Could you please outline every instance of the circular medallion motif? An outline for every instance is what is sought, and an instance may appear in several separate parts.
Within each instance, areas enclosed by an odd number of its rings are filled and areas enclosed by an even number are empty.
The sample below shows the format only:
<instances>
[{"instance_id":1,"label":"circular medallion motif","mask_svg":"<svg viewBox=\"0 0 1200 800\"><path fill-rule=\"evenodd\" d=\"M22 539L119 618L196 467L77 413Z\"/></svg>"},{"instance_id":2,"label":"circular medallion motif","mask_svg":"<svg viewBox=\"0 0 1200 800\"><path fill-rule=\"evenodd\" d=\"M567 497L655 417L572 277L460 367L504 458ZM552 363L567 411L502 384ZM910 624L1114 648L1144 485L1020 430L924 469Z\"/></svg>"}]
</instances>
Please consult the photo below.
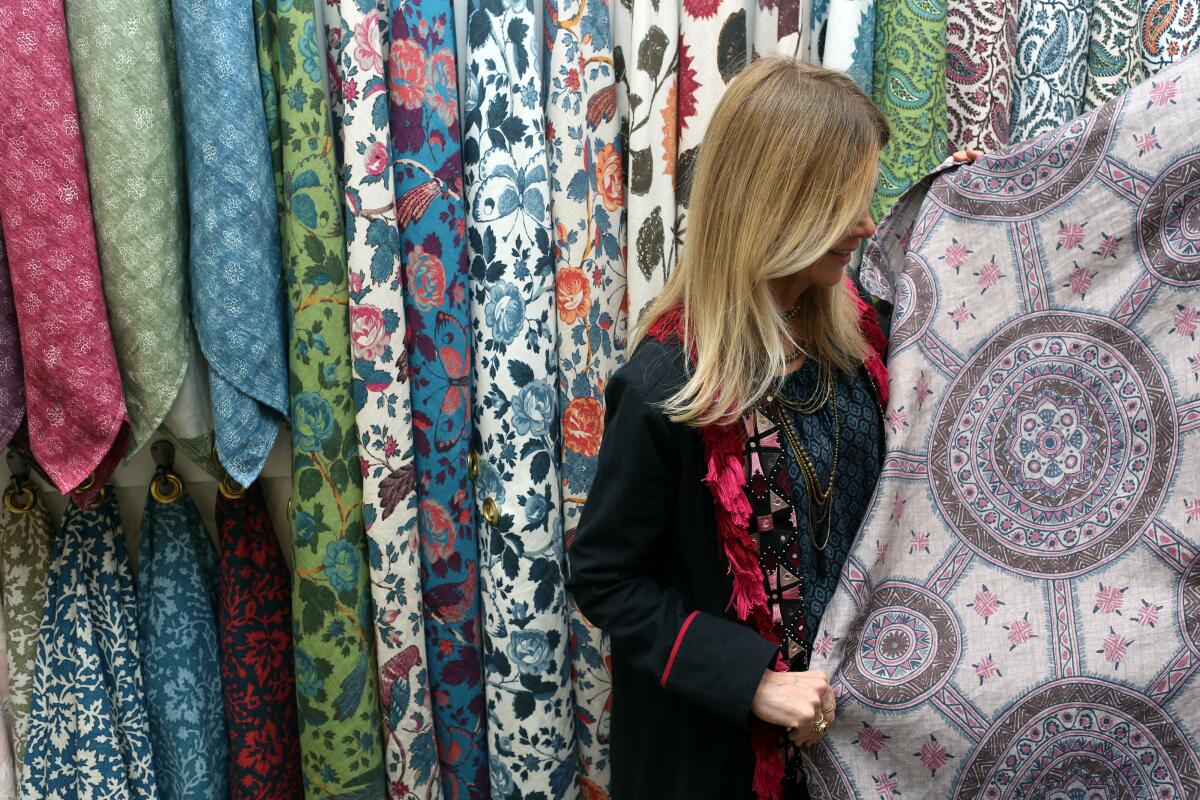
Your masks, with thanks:
<instances>
[{"instance_id":1,"label":"circular medallion motif","mask_svg":"<svg viewBox=\"0 0 1200 800\"><path fill-rule=\"evenodd\" d=\"M1166 378L1156 358L1126 330L1107 319L1078 313L1048 312L1019 320L997 334L964 368L949 389L934 426L929 455L930 479L938 506L966 543L988 560L1027 575L1070 576L1086 571L1119 554L1140 535L1164 498L1175 457L1176 417Z\"/></svg>"},{"instance_id":2,"label":"circular medallion motif","mask_svg":"<svg viewBox=\"0 0 1200 800\"><path fill-rule=\"evenodd\" d=\"M1164 712L1141 695L1101 681L1073 678L1046 685L1019 702L992 727L965 764L952 796L1000 800L1020 798L1052 798L1056 800L1125 800L1132 797L1159 800L1183 800L1200 797L1200 764L1185 735Z\"/></svg>"},{"instance_id":3,"label":"circular medallion motif","mask_svg":"<svg viewBox=\"0 0 1200 800\"><path fill-rule=\"evenodd\" d=\"M852 654L845 664L843 676L851 692L868 705L876 707L903 708L922 700L943 684L959 654L959 635L951 613L940 598L918 587L902 584L882 584L872 596L860 627L856 628L847 644L847 654Z\"/></svg>"},{"instance_id":4,"label":"circular medallion motif","mask_svg":"<svg viewBox=\"0 0 1200 800\"><path fill-rule=\"evenodd\" d=\"M1138 215L1137 246L1145 267L1162 280L1174 285L1187 285L1200 281L1200 155L1193 155L1176 162L1159 176L1143 200Z\"/></svg>"}]
</instances>

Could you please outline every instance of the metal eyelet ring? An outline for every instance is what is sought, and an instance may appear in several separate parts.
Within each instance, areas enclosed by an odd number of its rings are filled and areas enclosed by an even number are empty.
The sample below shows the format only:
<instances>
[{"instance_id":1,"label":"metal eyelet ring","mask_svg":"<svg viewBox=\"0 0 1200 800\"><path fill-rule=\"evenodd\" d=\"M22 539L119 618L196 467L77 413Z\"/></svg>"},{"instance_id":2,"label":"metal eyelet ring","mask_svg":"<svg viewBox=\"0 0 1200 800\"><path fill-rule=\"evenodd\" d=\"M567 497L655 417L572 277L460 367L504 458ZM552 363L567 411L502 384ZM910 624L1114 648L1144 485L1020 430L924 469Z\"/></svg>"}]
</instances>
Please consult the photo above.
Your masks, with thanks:
<instances>
[{"instance_id":1,"label":"metal eyelet ring","mask_svg":"<svg viewBox=\"0 0 1200 800\"><path fill-rule=\"evenodd\" d=\"M35 504L36 498L32 489L27 486L9 488L4 494L3 498L6 509L13 514L23 514L29 511ZM24 498L24 502L18 502L18 498Z\"/></svg>"},{"instance_id":2,"label":"metal eyelet ring","mask_svg":"<svg viewBox=\"0 0 1200 800\"><path fill-rule=\"evenodd\" d=\"M86 494L95 486L95 473L93 472L88 475L76 488L74 491L75 494L80 495Z\"/></svg>"},{"instance_id":3,"label":"metal eyelet ring","mask_svg":"<svg viewBox=\"0 0 1200 800\"><path fill-rule=\"evenodd\" d=\"M479 471L479 457L477 453L472 450L468 455L467 463L468 477L474 483L477 479Z\"/></svg>"},{"instance_id":4,"label":"metal eyelet ring","mask_svg":"<svg viewBox=\"0 0 1200 800\"><path fill-rule=\"evenodd\" d=\"M218 489L223 496L228 499L238 499L244 496L246 489L239 484L227 474L218 482Z\"/></svg>"},{"instance_id":5,"label":"metal eyelet ring","mask_svg":"<svg viewBox=\"0 0 1200 800\"><path fill-rule=\"evenodd\" d=\"M500 521L500 511L498 506L494 499L490 498L486 498L483 502L481 511L484 519L489 526L496 526Z\"/></svg>"},{"instance_id":6,"label":"metal eyelet ring","mask_svg":"<svg viewBox=\"0 0 1200 800\"><path fill-rule=\"evenodd\" d=\"M181 479L175 474L171 472L164 472L150 483L150 493L156 501L163 504L173 504L181 497L184 487ZM163 483L167 484L164 490Z\"/></svg>"}]
</instances>

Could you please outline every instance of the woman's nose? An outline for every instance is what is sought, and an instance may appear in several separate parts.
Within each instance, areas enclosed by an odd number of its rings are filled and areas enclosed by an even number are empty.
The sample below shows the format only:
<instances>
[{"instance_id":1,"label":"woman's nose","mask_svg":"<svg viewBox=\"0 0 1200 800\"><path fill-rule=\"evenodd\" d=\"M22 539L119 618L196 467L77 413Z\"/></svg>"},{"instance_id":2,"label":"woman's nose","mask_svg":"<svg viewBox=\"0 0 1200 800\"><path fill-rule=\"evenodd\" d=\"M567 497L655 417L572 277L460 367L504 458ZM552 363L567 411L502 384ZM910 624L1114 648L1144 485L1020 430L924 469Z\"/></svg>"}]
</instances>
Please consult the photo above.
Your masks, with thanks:
<instances>
[{"instance_id":1,"label":"woman's nose","mask_svg":"<svg viewBox=\"0 0 1200 800\"><path fill-rule=\"evenodd\" d=\"M870 238L876 232L876 227L870 215L869 211L865 211L856 223L852 230L852 235L861 238Z\"/></svg>"}]
</instances>

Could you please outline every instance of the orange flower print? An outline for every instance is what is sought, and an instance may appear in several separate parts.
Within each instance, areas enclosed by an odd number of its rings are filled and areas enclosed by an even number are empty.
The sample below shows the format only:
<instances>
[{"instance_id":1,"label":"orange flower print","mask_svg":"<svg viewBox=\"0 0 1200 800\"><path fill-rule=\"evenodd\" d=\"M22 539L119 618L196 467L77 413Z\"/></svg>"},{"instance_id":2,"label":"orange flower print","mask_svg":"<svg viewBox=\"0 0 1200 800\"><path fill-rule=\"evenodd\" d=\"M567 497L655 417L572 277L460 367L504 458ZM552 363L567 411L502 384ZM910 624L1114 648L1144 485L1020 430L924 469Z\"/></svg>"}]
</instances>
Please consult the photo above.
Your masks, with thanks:
<instances>
[{"instance_id":1,"label":"orange flower print","mask_svg":"<svg viewBox=\"0 0 1200 800\"><path fill-rule=\"evenodd\" d=\"M556 283L557 306L560 319L565 325L572 325L578 322L586 321L590 307L590 288L587 278L581 269L575 268L564 268L557 273Z\"/></svg>"},{"instance_id":2,"label":"orange flower print","mask_svg":"<svg viewBox=\"0 0 1200 800\"><path fill-rule=\"evenodd\" d=\"M678 132L676 119L677 101L677 83L673 76L669 86L667 98L661 113L663 120L662 130L663 134L662 144L663 148L663 174L675 177L678 137Z\"/></svg>"},{"instance_id":3,"label":"orange flower print","mask_svg":"<svg viewBox=\"0 0 1200 800\"><path fill-rule=\"evenodd\" d=\"M563 435L566 448L587 457L596 456L599 450L603 434L604 412L602 404L594 397L573 398L568 404L563 415Z\"/></svg>"},{"instance_id":4,"label":"orange flower print","mask_svg":"<svg viewBox=\"0 0 1200 800\"><path fill-rule=\"evenodd\" d=\"M623 206L623 178L620 154L611 142L596 154L596 172L597 184L604 207L609 212L617 211Z\"/></svg>"}]
</instances>

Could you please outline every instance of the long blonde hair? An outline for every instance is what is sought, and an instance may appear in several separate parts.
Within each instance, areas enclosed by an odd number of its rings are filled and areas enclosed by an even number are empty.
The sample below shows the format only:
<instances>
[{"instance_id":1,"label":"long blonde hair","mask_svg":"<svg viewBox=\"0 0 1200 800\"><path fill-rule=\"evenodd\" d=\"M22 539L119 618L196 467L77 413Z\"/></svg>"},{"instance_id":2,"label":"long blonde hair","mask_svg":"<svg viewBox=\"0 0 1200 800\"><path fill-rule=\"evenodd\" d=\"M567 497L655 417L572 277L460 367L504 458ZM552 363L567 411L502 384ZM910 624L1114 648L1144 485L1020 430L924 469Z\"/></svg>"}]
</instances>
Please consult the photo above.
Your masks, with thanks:
<instances>
[{"instance_id":1,"label":"long blonde hair","mask_svg":"<svg viewBox=\"0 0 1200 800\"><path fill-rule=\"evenodd\" d=\"M844 287L811 286L801 297L802 307L795 320L796 342L790 343L782 313L769 288L769 281L806 269L839 243L866 209L876 181L876 156L889 137L886 120L854 82L840 73L784 58L758 59L729 84L708 126L694 171L687 234L678 267L632 334L634 347L659 317L675 307L682 307L684 346L697 355L688 380L662 407L672 420L701 426L735 421L768 392L777 374L785 367L787 352L798 343L811 356L846 371L853 370L866 351L853 299Z\"/></svg>"}]
</instances>

